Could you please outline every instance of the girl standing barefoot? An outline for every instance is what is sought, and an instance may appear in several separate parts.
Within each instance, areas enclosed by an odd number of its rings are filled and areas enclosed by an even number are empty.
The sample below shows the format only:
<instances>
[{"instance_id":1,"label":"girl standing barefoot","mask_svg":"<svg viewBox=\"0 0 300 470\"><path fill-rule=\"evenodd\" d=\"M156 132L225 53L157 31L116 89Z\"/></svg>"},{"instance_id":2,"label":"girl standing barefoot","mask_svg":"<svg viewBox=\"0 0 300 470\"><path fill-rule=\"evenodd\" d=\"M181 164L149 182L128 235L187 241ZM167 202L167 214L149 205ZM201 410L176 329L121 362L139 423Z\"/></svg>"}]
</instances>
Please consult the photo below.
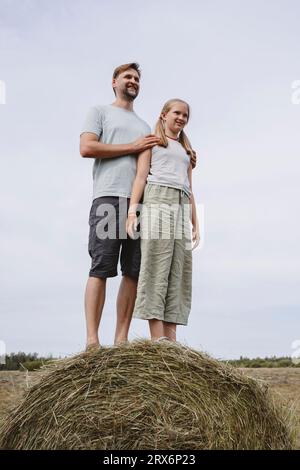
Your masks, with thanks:
<instances>
[{"instance_id":1,"label":"girl standing barefoot","mask_svg":"<svg viewBox=\"0 0 300 470\"><path fill-rule=\"evenodd\" d=\"M133 185L126 227L128 234L134 239L138 221L136 211L143 195L143 206L141 216L141 264L133 317L148 320L152 341L163 337L176 342L176 325L187 325L191 306L192 274L192 251L198 244L200 239L195 200L192 191L192 171L191 156L193 152L190 142L183 130L189 119L190 109L187 103L179 99L173 99L165 103L155 129L155 134L160 138L160 142L150 150L145 150L138 157L136 178Z\"/></svg>"}]
</instances>

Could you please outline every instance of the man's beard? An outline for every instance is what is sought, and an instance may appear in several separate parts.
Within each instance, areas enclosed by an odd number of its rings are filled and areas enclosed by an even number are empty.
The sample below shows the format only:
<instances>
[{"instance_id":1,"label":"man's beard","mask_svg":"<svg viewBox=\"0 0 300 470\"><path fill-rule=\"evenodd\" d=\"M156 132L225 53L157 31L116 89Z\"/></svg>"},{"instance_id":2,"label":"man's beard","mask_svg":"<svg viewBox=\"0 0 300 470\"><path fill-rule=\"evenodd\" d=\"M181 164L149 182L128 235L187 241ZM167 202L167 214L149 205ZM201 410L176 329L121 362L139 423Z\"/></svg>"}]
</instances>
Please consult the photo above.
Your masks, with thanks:
<instances>
[{"instance_id":1,"label":"man's beard","mask_svg":"<svg viewBox=\"0 0 300 470\"><path fill-rule=\"evenodd\" d=\"M136 90L136 94L134 95L129 92L128 93L128 88L126 87L123 91L122 93L124 98L129 101L134 101L135 99L138 95L138 90Z\"/></svg>"}]
</instances>

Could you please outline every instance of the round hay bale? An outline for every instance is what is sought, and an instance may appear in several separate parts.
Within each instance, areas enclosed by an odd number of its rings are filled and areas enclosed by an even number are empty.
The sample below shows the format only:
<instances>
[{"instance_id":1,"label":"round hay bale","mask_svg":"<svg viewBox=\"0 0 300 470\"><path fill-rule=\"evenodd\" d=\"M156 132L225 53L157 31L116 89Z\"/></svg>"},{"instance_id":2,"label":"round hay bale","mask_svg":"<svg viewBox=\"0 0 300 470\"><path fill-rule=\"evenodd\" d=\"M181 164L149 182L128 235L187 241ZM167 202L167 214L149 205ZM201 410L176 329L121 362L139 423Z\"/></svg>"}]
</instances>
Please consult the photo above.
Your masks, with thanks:
<instances>
[{"instance_id":1,"label":"round hay bale","mask_svg":"<svg viewBox=\"0 0 300 470\"><path fill-rule=\"evenodd\" d=\"M86 352L71 358L55 361L36 374L40 378L27 393L22 401L7 418L0 431L0 447L4 449L88 449L127 450L146 449L150 450L243 449L291 449L291 436L281 408L276 406L267 388L229 366L182 345L166 341L154 343L149 341L137 341L132 343Z\"/></svg>"}]
</instances>

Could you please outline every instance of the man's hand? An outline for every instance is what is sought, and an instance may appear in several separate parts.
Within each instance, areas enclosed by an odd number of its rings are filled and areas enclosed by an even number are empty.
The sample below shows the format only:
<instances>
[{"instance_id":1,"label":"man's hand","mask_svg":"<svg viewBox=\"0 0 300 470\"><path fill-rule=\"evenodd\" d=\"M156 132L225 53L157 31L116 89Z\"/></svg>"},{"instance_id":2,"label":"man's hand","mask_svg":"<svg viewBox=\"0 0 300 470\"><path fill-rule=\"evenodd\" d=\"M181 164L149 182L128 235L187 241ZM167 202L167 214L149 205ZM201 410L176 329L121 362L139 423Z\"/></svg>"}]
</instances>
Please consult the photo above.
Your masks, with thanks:
<instances>
[{"instance_id":1,"label":"man's hand","mask_svg":"<svg viewBox=\"0 0 300 470\"><path fill-rule=\"evenodd\" d=\"M135 239L135 234L133 233L137 231L137 217L135 213L129 213L126 222L126 231L130 237L130 238Z\"/></svg>"},{"instance_id":2,"label":"man's hand","mask_svg":"<svg viewBox=\"0 0 300 470\"><path fill-rule=\"evenodd\" d=\"M193 150L192 149L192 154L190 154L190 159L192 166L193 170L196 166L197 160L197 156L195 151Z\"/></svg>"},{"instance_id":3,"label":"man's hand","mask_svg":"<svg viewBox=\"0 0 300 470\"><path fill-rule=\"evenodd\" d=\"M150 134L149 135L142 137L138 139L132 143L132 153L139 153L147 149L151 149L153 146L157 145L160 140L160 138L154 135Z\"/></svg>"}]
</instances>

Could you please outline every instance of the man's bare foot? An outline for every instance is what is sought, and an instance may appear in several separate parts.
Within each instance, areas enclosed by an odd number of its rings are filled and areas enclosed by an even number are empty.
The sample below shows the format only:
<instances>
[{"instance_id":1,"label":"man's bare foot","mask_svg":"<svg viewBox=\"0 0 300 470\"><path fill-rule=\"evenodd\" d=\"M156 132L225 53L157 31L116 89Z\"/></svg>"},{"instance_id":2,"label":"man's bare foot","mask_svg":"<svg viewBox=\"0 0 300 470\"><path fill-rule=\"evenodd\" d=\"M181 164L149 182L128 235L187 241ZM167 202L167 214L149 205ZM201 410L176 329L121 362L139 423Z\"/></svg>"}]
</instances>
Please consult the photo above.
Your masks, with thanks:
<instances>
[{"instance_id":1,"label":"man's bare foot","mask_svg":"<svg viewBox=\"0 0 300 470\"><path fill-rule=\"evenodd\" d=\"M85 351L87 352L96 350L100 349L100 344L98 343L90 343L92 344L87 344L86 347Z\"/></svg>"}]
</instances>

